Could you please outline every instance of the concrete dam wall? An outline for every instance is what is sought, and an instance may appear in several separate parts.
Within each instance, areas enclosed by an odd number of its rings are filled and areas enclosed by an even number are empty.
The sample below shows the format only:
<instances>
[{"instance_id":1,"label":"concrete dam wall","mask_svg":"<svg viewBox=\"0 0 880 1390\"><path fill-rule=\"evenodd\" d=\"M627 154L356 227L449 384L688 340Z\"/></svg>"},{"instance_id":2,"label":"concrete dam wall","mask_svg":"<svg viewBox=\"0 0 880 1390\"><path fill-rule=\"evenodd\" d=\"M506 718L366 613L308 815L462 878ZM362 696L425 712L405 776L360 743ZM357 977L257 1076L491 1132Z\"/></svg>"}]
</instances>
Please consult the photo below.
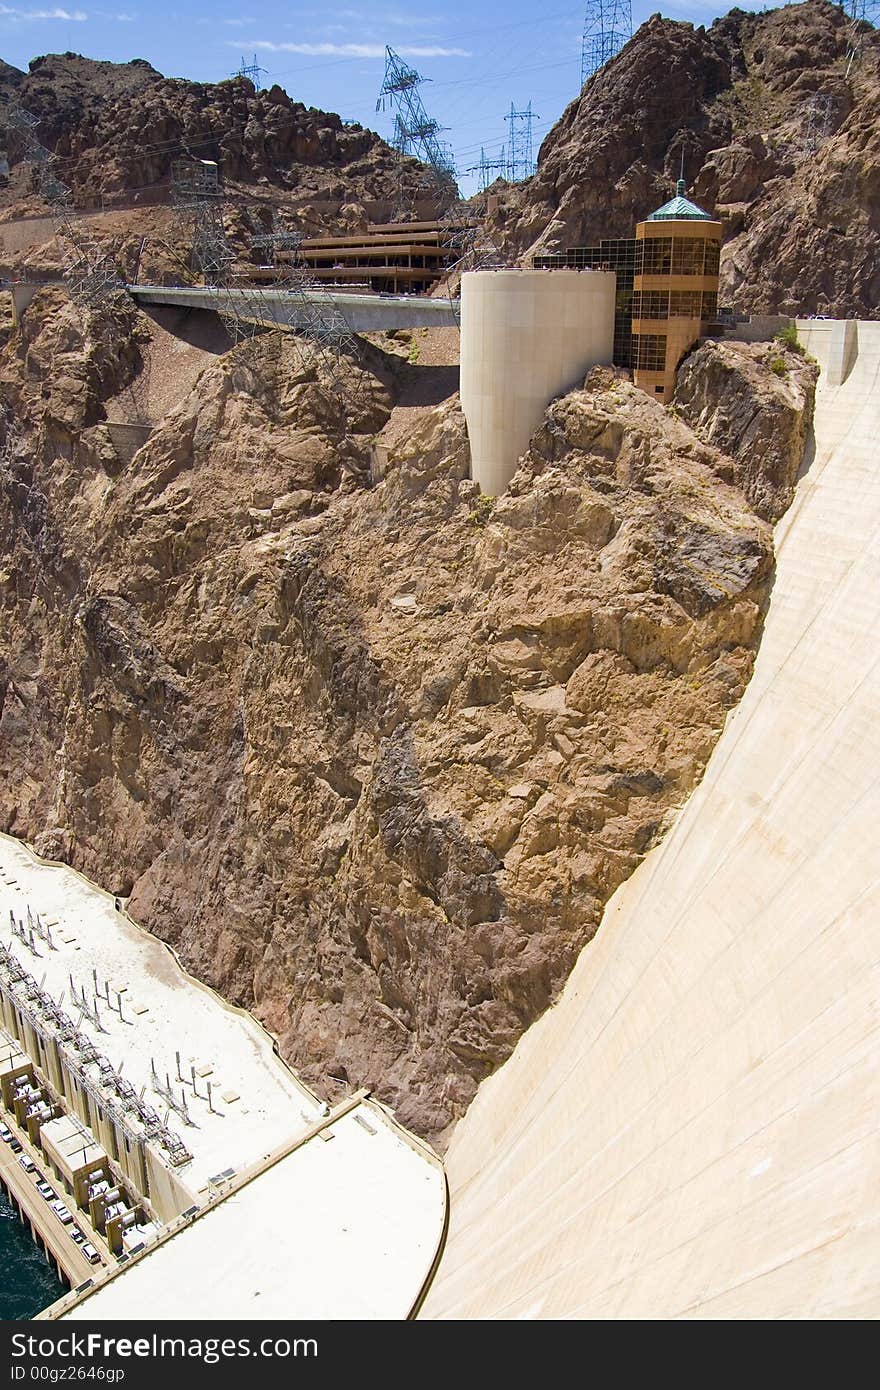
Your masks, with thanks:
<instances>
[{"instance_id":1,"label":"concrete dam wall","mask_svg":"<svg viewBox=\"0 0 880 1390\"><path fill-rule=\"evenodd\" d=\"M831 1318L876 1316L880 1310L877 1113L880 1100L880 532L880 323L799 322L800 338L821 365L814 438L794 502L777 528L778 573L753 679L723 732L703 778L669 835L611 900L597 937L584 951L558 1003L524 1036L510 1060L483 1085L448 1151L451 1221L447 1247L421 1315L440 1318Z\"/></svg>"}]
</instances>

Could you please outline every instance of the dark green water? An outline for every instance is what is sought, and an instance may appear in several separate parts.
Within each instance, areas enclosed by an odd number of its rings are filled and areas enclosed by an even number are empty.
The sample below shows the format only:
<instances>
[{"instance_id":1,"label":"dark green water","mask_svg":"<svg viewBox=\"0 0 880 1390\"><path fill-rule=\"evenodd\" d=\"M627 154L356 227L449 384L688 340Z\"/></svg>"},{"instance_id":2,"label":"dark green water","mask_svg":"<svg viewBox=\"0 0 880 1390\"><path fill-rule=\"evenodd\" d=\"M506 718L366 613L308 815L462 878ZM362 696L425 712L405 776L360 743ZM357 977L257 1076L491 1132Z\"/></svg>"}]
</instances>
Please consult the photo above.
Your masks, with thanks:
<instances>
[{"instance_id":1,"label":"dark green water","mask_svg":"<svg viewBox=\"0 0 880 1390\"><path fill-rule=\"evenodd\" d=\"M20 1220L6 1194L0 1188L0 1320L25 1319L33 1316L65 1293L67 1289L35 1243L29 1231Z\"/></svg>"}]
</instances>

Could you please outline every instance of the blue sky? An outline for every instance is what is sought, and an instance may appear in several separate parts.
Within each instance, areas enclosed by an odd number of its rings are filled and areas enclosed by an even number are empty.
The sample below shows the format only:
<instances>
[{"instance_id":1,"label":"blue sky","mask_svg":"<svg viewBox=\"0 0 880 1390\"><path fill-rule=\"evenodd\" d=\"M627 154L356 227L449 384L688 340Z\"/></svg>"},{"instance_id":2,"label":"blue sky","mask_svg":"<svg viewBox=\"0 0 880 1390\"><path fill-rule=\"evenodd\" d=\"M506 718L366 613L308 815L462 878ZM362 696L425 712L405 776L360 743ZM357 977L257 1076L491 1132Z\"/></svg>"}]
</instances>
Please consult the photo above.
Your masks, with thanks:
<instances>
[{"instance_id":1,"label":"blue sky","mask_svg":"<svg viewBox=\"0 0 880 1390\"><path fill-rule=\"evenodd\" d=\"M423 0L421 5L363 0L329 0L327 4L292 4L274 0L185 0L93 6L90 0L55 5L44 0L19 0L14 4L0 3L0 56L22 69L35 55L72 50L91 57L121 61L142 56L167 75L216 82L236 69L243 57L265 68L264 84L276 81L298 101L332 110L390 136L393 114L374 110L384 71L384 47L387 43L428 79L421 92L428 112L447 129L443 137L452 148L463 191L474 191L475 177L464 172L479 161L481 144L492 157L508 137L504 117L512 103L522 110L530 100L540 120L533 126L535 148L579 88L581 39L585 5L546 0L547 9L529 0ZM634 28L658 8L669 17L707 25L732 6L714 0L633 1ZM740 9L767 9L753 0L738 0Z\"/></svg>"}]
</instances>

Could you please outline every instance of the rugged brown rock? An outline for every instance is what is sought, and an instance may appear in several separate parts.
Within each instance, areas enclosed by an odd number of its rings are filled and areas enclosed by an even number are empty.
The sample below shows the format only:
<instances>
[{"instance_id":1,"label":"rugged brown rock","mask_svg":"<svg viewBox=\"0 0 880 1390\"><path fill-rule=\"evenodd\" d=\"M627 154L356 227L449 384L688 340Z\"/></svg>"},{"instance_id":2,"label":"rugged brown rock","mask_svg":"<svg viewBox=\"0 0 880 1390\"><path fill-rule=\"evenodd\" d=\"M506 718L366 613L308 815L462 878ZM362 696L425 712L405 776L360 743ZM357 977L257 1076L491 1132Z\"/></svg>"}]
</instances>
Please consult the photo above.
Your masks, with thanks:
<instances>
[{"instance_id":1,"label":"rugged brown rock","mask_svg":"<svg viewBox=\"0 0 880 1390\"><path fill-rule=\"evenodd\" d=\"M678 371L673 407L702 440L720 450L724 459L718 475L740 487L756 513L773 524L791 503L794 486L805 458L809 459L809 429L812 418L816 375L814 366L796 351L780 351L779 342L750 345L721 341L708 341L687 357Z\"/></svg>"},{"instance_id":2,"label":"rugged brown rock","mask_svg":"<svg viewBox=\"0 0 880 1390\"><path fill-rule=\"evenodd\" d=\"M62 254L20 138L4 127L3 108L12 101L38 117L37 136L55 156L54 172L71 188L75 208L89 213L80 230L114 253L126 277L139 267L141 279L187 283L192 232L172 215L170 189L174 162L187 154L219 162L225 198L224 226L231 247L249 261L251 235L271 229L274 213L308 236L331 230L346 231L390 218L401 201L422 215L436 215L446 204L417 160L397 154L374 132L293 100L278 85L259 92L242 76L211 85L164 77L141 58L121 65L68 53L34 58L27 74L4 64L0 69L0 148L7 147L12 171L8 186L0 188L0 274L54 276L62 267Z\"/></svg>"},{"instance_id":3,"label":"rugged brown rock","mask_svg":"<svg viewBox=\"0 0 880 1390\"><path fill-rule=\"evenodd\" d=\"M400 175L417 185L423 171L415 160L402 161L375 133L357 125L343 123L338 115L306 107L277 86L257 92L248 78L238 77L212 85L165 77L142 59L116 65L68 53L34 58L27 75L5 65L0 70L0 101L13 99L39 118L38 137L59 159L59 169L82 204L124 193L132 194L169 181L172 162L187 148L200 158L218 159L227 180L289 191L350 204L362 198L396 197Z\"/></svg>"},{"instance_id":4,"label":"rugged brown rock","mask_svg":"<svg viewBox=\"0 0 880 1390\"><path fill-rule=\"evenodd\" d=\"M515 254L592 243L604 236L629 236L635 223L669 197L683 158L695 199L723 219L722 300L749 311L877 317L880 300L880 35L866 23L854 30L843 9L827 0L809 0L753 15L735 9L706 29L652 15L618 56L592 77L541 145L537 174L524 184L494 186L500 204L489 220L489 236ZM859 57L849 61L855 43Z\"/></svg>"},{"instance_id":5,"label":"rugged brown rock","mask_svg":"<svg viewBox=\"0 0 880 1390\"><path fill-rule=\"evenodd\" d=\"M384 480L368 485L374 442L399 396L402 359L367 347L340 401L300 344L278 333L215 358L127 466L115 456L104 419L106 404L136 382L148 346L145 322L125 300L87 321L54 291L43 291L0 356L0 383L16 421L0 474L0 693L0 824L97 877L226 995L250 1005L281 1038L284 1051L320 1089L370 1085L423 1133L440 1133L558 991L609 896L654 842L693 786L750 673L773 569L771 534L737 483L767 512L791 483L809 402L809 367L781 347L788 385L752 350L713 349L691 359L676 417L608 369L550 406L507 495L490 506L469 480L465 426L455 397L393 431ZM776 440L766 487L755 440Z\"/></svg>"}]
</instances>

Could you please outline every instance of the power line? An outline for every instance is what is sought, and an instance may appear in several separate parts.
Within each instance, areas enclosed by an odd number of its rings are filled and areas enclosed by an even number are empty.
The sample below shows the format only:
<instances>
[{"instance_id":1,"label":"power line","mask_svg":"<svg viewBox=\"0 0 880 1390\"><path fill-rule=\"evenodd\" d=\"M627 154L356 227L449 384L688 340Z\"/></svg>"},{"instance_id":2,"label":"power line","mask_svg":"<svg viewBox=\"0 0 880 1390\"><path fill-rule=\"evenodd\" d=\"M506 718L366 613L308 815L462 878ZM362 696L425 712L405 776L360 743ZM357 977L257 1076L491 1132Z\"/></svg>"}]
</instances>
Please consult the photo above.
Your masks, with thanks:
<instances>
[{"instance_id":1,"label":"power line","mask_svg":"<svg viewBox=\"0 0 880 1390\"><path fill-rule=\"evenodd\" d=\"M485 149L481 147L479 164L469 167L466 173L478 173L480 190L484 191L499 177L506 178L508 173L508 158L504 146L502 146L499 153L494 159L486 155Z\"/></svg>"},{"instance_id":2,"label":"power line","mask_svg":"<svg viewBox=\"0 0 880 1390\"><path fill-rule=\"evenodd\" d=\"M556 19L572 18L582 13L579 6L527 19L465 31L456 30L456 40L480 36L486 33L496 34L518 28L529 27L545 28L548 23ZM273 71L267 74L274 77L294 75L313 72L325 68L355 61L363 61L363 58L353 54L327 62L302 66L295 68Z\"/></svg>"}]
</instances>

